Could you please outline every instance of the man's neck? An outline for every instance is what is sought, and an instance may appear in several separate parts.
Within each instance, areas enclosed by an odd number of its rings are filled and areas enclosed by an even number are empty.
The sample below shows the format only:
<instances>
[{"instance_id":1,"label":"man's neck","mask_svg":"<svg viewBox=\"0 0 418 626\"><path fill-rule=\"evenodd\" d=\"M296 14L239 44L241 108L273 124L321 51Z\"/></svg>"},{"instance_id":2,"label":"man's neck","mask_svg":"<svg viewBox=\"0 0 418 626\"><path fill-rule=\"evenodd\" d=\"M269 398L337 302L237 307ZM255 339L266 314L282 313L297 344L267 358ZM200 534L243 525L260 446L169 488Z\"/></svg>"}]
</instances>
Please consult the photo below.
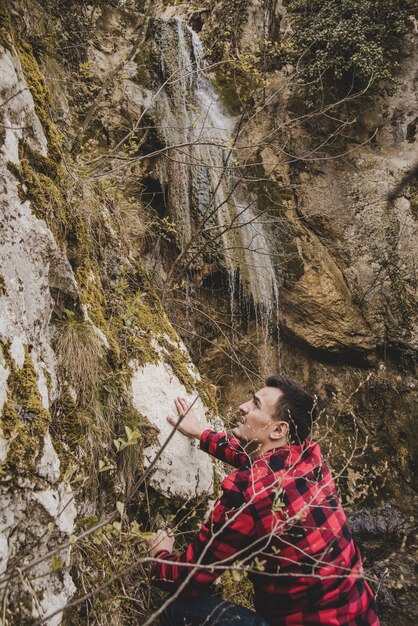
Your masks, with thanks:
<instances>
[{"instance_id":1,"label":"man's neck","mask_svg":"<svg viewBox=\"0 0 418 626\"><path fill-rule=\"evenodd\" d=\"M247 443L241 442L244 449L247 455L253 460L255 460L261 457L270 451L284 446L288 444L287 439L283 438L273 442L265 444L261 444L257 442L251 442Z\"/></svg>"}]
</instances>

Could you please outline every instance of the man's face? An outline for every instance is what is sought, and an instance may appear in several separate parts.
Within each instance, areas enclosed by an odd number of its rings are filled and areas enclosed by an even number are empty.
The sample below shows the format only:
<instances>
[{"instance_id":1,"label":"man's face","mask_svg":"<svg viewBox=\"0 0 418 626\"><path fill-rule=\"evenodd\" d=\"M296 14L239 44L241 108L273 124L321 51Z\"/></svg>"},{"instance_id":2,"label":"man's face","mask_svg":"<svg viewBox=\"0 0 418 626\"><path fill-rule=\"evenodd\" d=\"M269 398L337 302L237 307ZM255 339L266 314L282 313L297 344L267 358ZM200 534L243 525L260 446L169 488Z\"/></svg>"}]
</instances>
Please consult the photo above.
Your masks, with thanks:
<instances>
[{"instance_id":1,"label":"man's face","mask_svg":"<svg viewBox=\"0 0 418 626\"><path fill-rule=\"evenodd\" d=\"M277 426L278 421L273 419L277 409L276 405L279 399L283 394L279 389L272 387L265 387L252 395L251 399L239 406L239 410L241 417L237 425L232 432L241 442L246 443L255 442L253 443L265 444L270 440L270 436Z\"/></svg>"}]
</instances>

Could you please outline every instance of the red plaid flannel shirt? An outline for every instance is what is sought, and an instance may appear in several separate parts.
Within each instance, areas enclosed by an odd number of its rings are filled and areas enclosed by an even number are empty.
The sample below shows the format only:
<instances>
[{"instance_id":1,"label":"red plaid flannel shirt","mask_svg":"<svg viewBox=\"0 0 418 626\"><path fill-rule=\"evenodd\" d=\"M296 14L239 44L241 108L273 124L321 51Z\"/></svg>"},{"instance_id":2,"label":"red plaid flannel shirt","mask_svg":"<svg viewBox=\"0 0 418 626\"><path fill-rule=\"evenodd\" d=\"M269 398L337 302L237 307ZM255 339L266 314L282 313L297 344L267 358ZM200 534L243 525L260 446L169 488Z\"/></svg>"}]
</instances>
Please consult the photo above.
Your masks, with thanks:
<instances>
[{"instance_id":1,"label":"red plaid flannel shirt","mask_svg":"<svg viewBox=\"0 0 418 626\"><path fill-rule=\"evenodd\" d=\"M225 570L218 568L235 563L250 565L249 576L254 586L256 611L274 626L328 625L343 626L379 626L372 591L364 579L360 554L354 543L330 473L323 461L318 444L306 440L303 445L291 445L275 449L252 461L243 451L239 441L224 434L207 430L202 434L200 448L213 456L238 468L222 481L222 494L216 503L208 520L183 554L175 555L166 551L158 553L157 558L163 562L154 562L152 574L158 586L170 590L177 588L190 576L183 594L192 595L205 590ZM194 569L189 564L198 564Z\"/></svg>"}]
</instances>

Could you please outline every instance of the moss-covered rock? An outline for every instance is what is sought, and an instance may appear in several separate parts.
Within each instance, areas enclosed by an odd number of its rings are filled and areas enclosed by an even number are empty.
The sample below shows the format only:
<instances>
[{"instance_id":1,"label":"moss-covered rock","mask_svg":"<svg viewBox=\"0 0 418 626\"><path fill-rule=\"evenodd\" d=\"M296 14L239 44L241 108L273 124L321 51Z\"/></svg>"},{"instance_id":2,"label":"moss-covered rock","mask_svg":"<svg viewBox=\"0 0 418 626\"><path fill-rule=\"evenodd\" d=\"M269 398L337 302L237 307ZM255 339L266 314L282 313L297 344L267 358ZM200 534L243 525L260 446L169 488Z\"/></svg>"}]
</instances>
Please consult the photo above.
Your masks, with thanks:
<instances>
[{"instance_id":1,"label":"moss-covered rock","mask_svg":"<svg viewBox=\"0 0 418 626\"><path fill-rule=\"evenodd\" d=\"M2 468L2 480L8 482L12 480L16 481L25 477L33 479L36 473L36 468L43 450L44 438L50 423L50 413L43 405L38 386L38 379L27 345L25 349L25 356L24 363L22 368L17 367L9 352L7 344L2 344L3 351L9 371L7 382L7 398L3 407L0 425L7 444L7 452L6 461Z\"/></svg>"},{"instance_id":2,"label":"moss-covered rock","mask_svg":"<svg viewBox=\"0 0 418 626\"><path fill-rule=\"evenodd\" d=\"M19 194L22 202L29 200L31 204L31 211L40 219L45 220L58 242L63 242L68 222L68 207L62 190L58 181L59 171L55 163L34 150L27 144L23 142L20 145L20 160L19 165L9 164L9 169L19 181Z\"/></svg>"},{"instance_id":3,"label":"moss-covered rock","mask_svg":"<svg viewBox=\"0 0 418 626\"><path fill-rule=\"evenodd\" d=\"M16 45L24 76L32 95L35 105L35 110L43 126L48 142L49 157L55 163L59 163L62 157L61 144L59 136L50 114L51 100L50 92L47 86L31 47L29 43L23 39L19 38Z\"/></svg>"}]
</instances>

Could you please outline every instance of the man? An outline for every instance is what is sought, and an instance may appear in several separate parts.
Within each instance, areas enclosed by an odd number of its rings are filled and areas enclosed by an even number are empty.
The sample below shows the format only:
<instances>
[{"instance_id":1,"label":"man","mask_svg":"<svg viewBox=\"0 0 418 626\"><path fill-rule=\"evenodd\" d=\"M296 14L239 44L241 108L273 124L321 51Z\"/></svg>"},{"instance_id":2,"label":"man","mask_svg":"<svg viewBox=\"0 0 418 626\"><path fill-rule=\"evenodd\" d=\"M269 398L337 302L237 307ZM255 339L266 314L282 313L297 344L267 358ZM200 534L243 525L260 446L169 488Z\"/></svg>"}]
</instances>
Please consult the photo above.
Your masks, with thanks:
<instances>
[{"instance_id":1,"label":"man","mask_svg":"<svg viewBox=\"0 0 418 626\"><path fill-rule=\"evenodd\" d=\"M222 481L222 494L199 533L181 555L172 554L174 540L169 530L160 530L150 545L150 555L156 558L152 573L157 585L168 590L177 590L178 594L160 617L163 626L187 625L192 626L222 624L289 626L313 625L358 626L379 626L372 593L364 577L360 554L354 544L329 471L322 459L318 444L307 440L316 414L314 399L295 382L282 376L268 378L265 386L239 407L241 419L233 430L234 437L201 428L195 414L186 400L179 398L175 402L181 419L179 429L184 435L198 439L202 450L238 469ZM256 613L206 594L209 584L233 564L233 568L246 569L254 587ZM169 422L175 426L176 420L170 416Z\"/></svg>"}]
</instances>

